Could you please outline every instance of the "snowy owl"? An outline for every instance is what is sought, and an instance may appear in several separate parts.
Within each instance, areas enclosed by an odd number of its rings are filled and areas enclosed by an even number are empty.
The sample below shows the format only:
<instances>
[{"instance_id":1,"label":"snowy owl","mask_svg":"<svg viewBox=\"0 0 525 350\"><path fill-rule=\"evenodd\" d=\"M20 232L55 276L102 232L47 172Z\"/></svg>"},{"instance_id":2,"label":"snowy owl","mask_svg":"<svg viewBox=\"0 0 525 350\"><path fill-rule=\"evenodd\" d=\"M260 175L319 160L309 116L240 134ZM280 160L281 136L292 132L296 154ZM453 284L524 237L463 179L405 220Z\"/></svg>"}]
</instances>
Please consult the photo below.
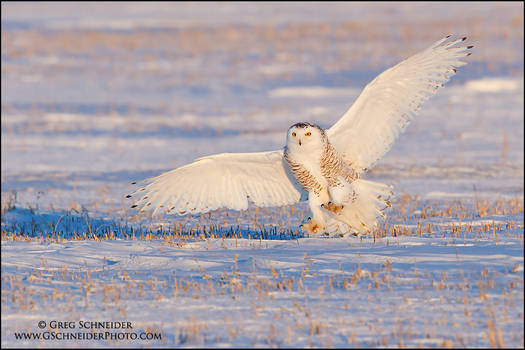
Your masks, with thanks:
<instances>
[{"instance_id":1,"label":"snowy owl","mask_svg":"<svg viewBox=\"0 0 525 350\"><path fill-rule=\"evenodd\" d=\"M391 147L396 138L406 127L422 104L456 73L455 68L467 64L460 59L470 55L472 46L457 46L467 38L451 41L447 36L423 51L412 56L382 73L368 84L354 103L335 125L325 130L314 124L303 122L292 125L287 131L285 148L281 150L253 153L226 153L203 157L189 164L144 181L146 185L126 197L136 197L132 208L139 207L141 211L151 208L154 215L163 211L180 215L202 213L225 207L236 210L247 209L250 201L256 206L277 206L293 204L308 199L309 210L301 226L309 235L330 234L363 234L374 228L390 203L391 187L380 183L364 180L363 176Z\"/></svg>"}]
</instances>

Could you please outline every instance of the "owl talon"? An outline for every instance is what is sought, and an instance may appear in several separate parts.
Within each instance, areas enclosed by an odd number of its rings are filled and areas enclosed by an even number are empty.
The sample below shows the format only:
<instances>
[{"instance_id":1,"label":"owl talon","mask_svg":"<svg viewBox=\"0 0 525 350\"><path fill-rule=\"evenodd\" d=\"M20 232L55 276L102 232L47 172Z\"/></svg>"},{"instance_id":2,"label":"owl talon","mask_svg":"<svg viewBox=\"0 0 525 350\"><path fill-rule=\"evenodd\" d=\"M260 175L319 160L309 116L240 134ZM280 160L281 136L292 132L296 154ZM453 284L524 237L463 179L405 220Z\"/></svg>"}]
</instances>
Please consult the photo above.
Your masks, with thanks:
<instances>
[{"instance_id":1,"label":"owl talon","mask_svg":"<svg viewBox=\"0 0 525 350\"><path fill-rule=\"evenodd\" d=\"M344 205L335 205L333 202L329 201L329 202L321 204L321 207L326 210L332 212L336 214L340 213L344 208Z\"/></svg>"},{"instance_id":2,"label":"owl talon","mask_svg":"<svg viewBox=\"0 0 525 350\"><path fill-rule=\"evenodd\" d=\"M313 235L321 232L324 231L324 227L321 225L316 221L310 218L307 220L310 221L306 224L302 224L301 227L304 230L309 234L307 235Z\"/></svg>"},{"instance_id":3,"label":"owl talon","mask_svg":"<svg viewBox=\"0 0 525 350\"><path fill-rule=\"evenodd\" d=\"M302 228L306 225L308 225L306 223L302 223L301 225L300 223L300 228ZM311 217L309 217L308 216L307 221L309 224L312 219L311 218Z\"/></svg>"}]
</instances>

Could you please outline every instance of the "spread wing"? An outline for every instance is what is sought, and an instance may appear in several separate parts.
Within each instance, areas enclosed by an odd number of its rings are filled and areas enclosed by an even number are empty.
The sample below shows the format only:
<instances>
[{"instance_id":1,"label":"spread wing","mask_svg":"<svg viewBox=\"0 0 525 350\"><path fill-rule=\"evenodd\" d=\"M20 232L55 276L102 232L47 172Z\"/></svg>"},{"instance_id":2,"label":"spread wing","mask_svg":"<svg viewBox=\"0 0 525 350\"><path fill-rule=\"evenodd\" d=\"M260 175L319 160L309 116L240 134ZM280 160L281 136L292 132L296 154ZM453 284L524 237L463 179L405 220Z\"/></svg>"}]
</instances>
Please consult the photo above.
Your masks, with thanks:
<instances>
[{"instance_id":1,"label":"spread wing","mask_svg":"<svg viewBox=\"0 0 525 350\"><path fill-rule=\"evenodd\" d=\"M190 213L203 213L223 207L239 210L247 209L249 200L258 206L276 206L297 203L305 193L293 178L284 162L282 150L269 152L249 153L224 153L201 158L190 164L162 174L153 178L145 180L148 184L128 196L137 198L131 208L138 207L142 210L153 208L153 215L162 211L182 215Z\"/></svg>"},{"instance_id":2,"label":"spread wing","mask_svg":"<svg viewBox=\"0 0 525 350\"><path fill-rule=\"evenodd\" d=\"M469 50L473 46L459 47L455 46L467 38L449 42L448 36L435 43L427 49L412 56L382 73L366 86L356 101L337 123L326 131L330 141L352 167L359 172L365 171L373 166L390 148L398 136L412 119L422 104L450 79L456 72L455 68L467 64L460 60L471 54Z\"/></svg>"}]
</instances>

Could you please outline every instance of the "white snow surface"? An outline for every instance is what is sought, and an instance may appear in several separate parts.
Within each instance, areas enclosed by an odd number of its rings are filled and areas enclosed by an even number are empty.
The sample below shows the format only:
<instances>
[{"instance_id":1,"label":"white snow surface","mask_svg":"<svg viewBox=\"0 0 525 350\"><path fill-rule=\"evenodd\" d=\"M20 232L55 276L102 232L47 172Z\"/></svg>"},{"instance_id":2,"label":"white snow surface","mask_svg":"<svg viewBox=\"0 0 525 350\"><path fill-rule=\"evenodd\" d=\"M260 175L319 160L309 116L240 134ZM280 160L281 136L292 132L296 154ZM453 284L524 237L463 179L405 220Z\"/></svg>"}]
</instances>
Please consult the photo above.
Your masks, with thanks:
<instances>
[{"instance_id":1,"label":"white snow surface","mask_svg":"<svg viewBox=\"0 0 525 350\"><path fill-rule=\"evenodd\" d=\"M7 289L2 296L12 301L3 309L2 343L11 346L81 346L95 347L112 345L165 347L178 346L248 347L367 346L440 346L451 344L481 347L491 345L491 336L500 336L510 348L523 343L523 239L501 237L496 245L489 239L427 237L393 237L361 240L304 238L293 240L210 239L204 241L120 240L108 241L69 241L61 243L25 242L2 242L2 271ZM80 321L129 321L133 328L125 331L161 333L161 340L92 341L14 341L15 333L24 330L41 333L47 331L68 332L72 329L38 328L38 322L44 320L48 326L52 320L72 321L76 332L90 332L80 328Z\"/></svg>"}]
</instances>

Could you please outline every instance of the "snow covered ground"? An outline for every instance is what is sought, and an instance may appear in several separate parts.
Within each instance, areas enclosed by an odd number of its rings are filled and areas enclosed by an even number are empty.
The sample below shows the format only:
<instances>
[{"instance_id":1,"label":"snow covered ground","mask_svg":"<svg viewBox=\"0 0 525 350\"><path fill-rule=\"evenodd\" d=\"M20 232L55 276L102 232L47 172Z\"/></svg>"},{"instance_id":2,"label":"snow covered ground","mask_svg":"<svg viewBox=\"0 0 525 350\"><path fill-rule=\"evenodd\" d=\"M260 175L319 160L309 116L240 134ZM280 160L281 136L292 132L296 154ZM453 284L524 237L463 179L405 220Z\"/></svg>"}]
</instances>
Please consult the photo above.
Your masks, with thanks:
<instances>
[{"instance_id":1,"label":"snow covered ground","mask_svg":"<svg viewBox=\"0 0 525 350\"><path fill-rule=\"evenodd\" d=\"M523 347L523 235L524 110L523 99L523 4L344 4L180 4L70 5L2 3L2 347L201 346L221 347L388 346ZM394 186L396 194L388 219L374 235L360 238L326 239L304 237L298 226L306 205L233 211L222 210L194 217L165 216L154 220L131 210L124 196L134 188L130 183L190 162L198 157L219 152L252 152L282 148L286 129L297 121L311 121L327 128L339 119L363 88L378 73L447 34L467 35L474 48L468 62L437 96L431 99L390 151L367 176ZM93 335L92 329L81 328L81 321L131 322L131 328L96 328L94 333L109 331L117 339L81 340L25 339L21 332Z\"/></svg>"},{"instance_id":2,"label":"snow covered ground","mask_svg":"<svg viewBox=\"0 0 525 350\"><path fill-rule=\"evenodd\" d=\"M2 341L8 346L101 346L115 344L119 346L264 346L293 347L370 346L502 346L519 347L523 342L523 228L513 233L509 229L497 230L496 237L483 232L479 238L464 238L463 234L442 236L445 231L420 237L404 236L357 240L303 238L296 240L212 239L197 241L180 239L46 242L3 241L3 309ZM80 328L80 321L123 321L131 321L133 329L125 331L160 333L162 339L147 341L42 341L16 340L16 332L91 332ZM48 325L53 320L75 322L76 329L59 329ZM37 323L43 320L48 324L42 330ZM114 331L100 328L97 332Z\"/></svg>"}]
</instances>

